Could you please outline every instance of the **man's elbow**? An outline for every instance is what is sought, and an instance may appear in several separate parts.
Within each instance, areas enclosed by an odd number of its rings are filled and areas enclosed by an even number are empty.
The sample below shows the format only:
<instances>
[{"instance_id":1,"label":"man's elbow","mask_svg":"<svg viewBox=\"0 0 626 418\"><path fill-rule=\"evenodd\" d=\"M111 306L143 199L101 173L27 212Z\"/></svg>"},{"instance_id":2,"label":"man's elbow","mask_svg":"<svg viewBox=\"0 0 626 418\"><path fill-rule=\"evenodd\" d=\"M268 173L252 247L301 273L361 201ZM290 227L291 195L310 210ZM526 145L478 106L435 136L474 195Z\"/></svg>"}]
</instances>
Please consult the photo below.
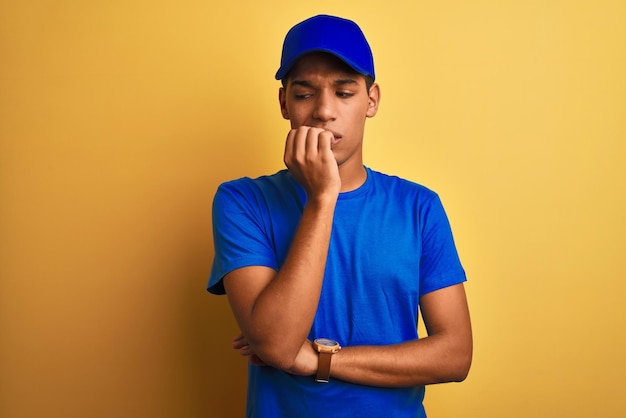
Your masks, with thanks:
<instances>
[{"instance_id":1,"label":"man's elbow","mask_svg":"<svg viewBox=\"0 0 626 418\"><path fill-rule=\"evenodd\" d=\"M458 354L457 353L455 360L451 363L454 365L450 369L450 376L448 381L453 382L460 382L464 381L467 377L469 373L471 367L472 359L472 353L471 349L470 349Z\"/></svg>"},{"instance_id":2,"label":"man's elbow","mask_svg":"<svg viewBox=\"0 0 626 418\"><path fill-rule=\"evenodd\" d=\"M466 360L459 365L457 369L457 373L454 380L453 381L457 382L461 382L465 380L467 377L469 373L471 366L471 355L470 358Z\"/></svg>"},{"instance_id":3,"label":"man's elbow","mask_svg":"<svg viewBox=\"0 0 626 418\"><path fill-rule=\"evenodd\" d=\"M431 378L432 383L437 383L460 382L464 381L468 376L472 361L472 350L470 345L466 347L459 347L447 353L447 355L441 358L439 365L435 370L435 374Z\"/></svg>"},{"instance_id":4,"label":"man's elbow","mask_svg":"<svg viewBox=\"0 0 626 418\"><path fill-rule=\"evenodd\" d=\"M280 370L290 370L293 366L298 352L290 353L294 350L289 350L284 346L280 346L271 343L269 344L259 344L254 346L253 349L254 354L259 358L267 365Z\"/></svg>"}]
</instances>

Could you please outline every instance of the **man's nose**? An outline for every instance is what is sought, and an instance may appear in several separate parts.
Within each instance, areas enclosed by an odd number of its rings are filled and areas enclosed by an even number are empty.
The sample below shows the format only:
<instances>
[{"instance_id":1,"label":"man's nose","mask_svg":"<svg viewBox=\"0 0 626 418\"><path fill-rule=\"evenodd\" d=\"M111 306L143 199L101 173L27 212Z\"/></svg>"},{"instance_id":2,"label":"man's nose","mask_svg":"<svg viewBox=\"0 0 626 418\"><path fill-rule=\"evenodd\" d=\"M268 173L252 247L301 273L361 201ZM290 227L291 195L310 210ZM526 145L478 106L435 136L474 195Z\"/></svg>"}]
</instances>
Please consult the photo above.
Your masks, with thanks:
<instances>
[{"instance_id":1,"label":"man's nose","mask_svg":"<svg viewBox=\"0 0 626 418\"><path fill-rule=\"evenodd\" d=\"M315 103L314 113L313 115L314 119L325 122L336 118L336 111L334 103L333 96L328 93L324 93L319 95Z\"/></svg>"}]
</instances>

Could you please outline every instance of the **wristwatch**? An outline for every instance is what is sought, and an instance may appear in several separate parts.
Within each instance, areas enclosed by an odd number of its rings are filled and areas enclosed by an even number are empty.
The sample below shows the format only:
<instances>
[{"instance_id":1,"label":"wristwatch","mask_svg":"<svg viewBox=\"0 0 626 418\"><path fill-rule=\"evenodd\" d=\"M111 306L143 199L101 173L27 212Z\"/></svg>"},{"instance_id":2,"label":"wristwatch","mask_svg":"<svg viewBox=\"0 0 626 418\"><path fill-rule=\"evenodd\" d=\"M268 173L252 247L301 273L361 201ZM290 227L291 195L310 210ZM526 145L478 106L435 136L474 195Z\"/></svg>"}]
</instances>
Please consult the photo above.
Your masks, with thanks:
<instances>
[{"instance_id":1,"label":"wristwatch","mask_svg":"<svg viewBox=\"0 0 626 418\"><path fill-rule=\"evenodd\" d=\"M327 383L329 380L332 355L340 351L341 347L338 342L330 339L322 338L313 340L313 345L315 349L319 354L318 364L318 368L315 380L321 383Z\"/></svg>"}]
</instances>

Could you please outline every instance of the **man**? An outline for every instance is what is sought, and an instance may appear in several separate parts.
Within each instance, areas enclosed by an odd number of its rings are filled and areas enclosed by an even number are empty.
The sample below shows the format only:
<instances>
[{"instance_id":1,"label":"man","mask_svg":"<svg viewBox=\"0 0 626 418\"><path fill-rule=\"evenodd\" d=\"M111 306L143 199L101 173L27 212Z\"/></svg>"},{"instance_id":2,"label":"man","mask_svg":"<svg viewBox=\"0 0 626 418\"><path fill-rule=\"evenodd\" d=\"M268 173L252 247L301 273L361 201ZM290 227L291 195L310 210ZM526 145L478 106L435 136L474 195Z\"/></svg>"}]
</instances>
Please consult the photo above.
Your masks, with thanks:
<instances>
[{"instance_id":1,"label":"man","mask_svg":"<svg viewBox=\"0 0 626 418\"><path fill-rule=\"evenodd\" d=\"M395 177L384 175L364 166L362 156L365 120L376 115L380 100L380 88L376 83L372 53L364 36L355 22L321 14L294 25L285 38L277 79L283 82L278 94L282 116L291 123L283 155L287 170L255 179L244 178L222 184L215 195L213 215L215 257L208 288L211 293L226 295L242 333L232 344L250 359L247 406L248 417L424 417L423 398L425 384L464 380L471 364L472 334L463 282L467 279L458 258L448 220L437 195L423 186ZM417 338L418 305L429 336Z\"/></svg>"}]
</instances>

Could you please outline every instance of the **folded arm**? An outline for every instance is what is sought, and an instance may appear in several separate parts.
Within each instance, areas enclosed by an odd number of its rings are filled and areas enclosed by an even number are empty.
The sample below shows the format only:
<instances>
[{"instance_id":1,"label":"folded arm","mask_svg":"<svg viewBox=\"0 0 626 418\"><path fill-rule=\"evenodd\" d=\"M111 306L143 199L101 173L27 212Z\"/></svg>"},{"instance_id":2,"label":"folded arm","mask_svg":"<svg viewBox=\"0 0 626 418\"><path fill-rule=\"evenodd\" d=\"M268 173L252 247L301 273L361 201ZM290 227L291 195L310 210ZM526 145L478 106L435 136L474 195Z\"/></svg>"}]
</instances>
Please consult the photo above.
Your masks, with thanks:
<instances>
[{"instance_id":1,"label":"folded arm","mask_svg":"<svg viewBox=\"0 0 626 418\"><path fill-rule=\"evenodd\" d=\"M464 380L469 371L472 357L472 334L469 313L463 283L425 294L420 301L421 309L428 334L425 338L400 344L381 346L365 346L345 347L332 358L331 377L365 385L392 387L402 387Z\"/></svg>"},{"instance_id":2,"label":"folded arm","mask_svg":"<svg viewBox=\"0 0 626 418\"><path fill-rule=\"evenodd\" d=\"M359 384L382 387L405 387L457 381L466 379L471 364L473 347L470 318L463 283L425 294L421 299L421 308L428 334L425 338L398 344L374 346L353 346L345 347L338 353L333 355L331 373L332 379L339 379ZM297 361L289 371L294 374L313 375L317 369L317 354L308 341L301 345ZM232 347L240 350L243 355L250 357L254 364L264 365L250 348L244 338L237 338Z\"/></svg>"}]
</instances>

